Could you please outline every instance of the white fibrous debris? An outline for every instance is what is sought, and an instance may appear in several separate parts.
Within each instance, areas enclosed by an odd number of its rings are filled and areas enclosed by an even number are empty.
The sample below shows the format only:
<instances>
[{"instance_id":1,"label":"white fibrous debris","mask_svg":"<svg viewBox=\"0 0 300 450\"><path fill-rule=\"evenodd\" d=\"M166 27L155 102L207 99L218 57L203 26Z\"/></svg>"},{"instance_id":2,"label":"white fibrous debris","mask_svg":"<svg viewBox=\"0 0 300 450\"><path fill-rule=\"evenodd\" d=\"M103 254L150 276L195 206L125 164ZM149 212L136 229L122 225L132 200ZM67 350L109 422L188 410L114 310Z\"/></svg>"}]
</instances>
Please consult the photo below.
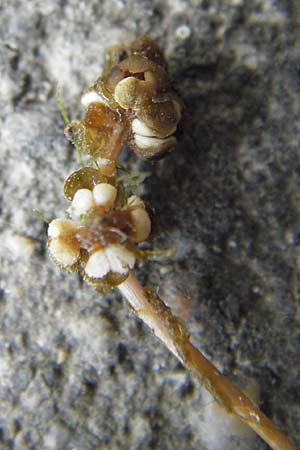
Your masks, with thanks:
<instances>
[{"instance_id":1,"label":"white fibrous debris","mask_svg":"<svg viewBox=\"0 0 300 450\"><path fill-rule=\"evenodd\" d=\"M89 258L87 263L85 269L86 274L91 278L102 278L110 272L120 274L124 274L128 273L129 269L133 269L135 262L135 258L134 254L120 244L113 244L102 250L95 251Z\"/></svg>"},{"instance_id":2,"label":"white fibrous debris","mask_svg":"<svg viewBox=\"0 0 300 450\"><path fill-rule=\"evenodd\" d=\"M85 214L91 209L96 206L103 206L106 210L110 209L113 205L115 201L117 195L117 191L115 187L107 183L100 183L94 187L93 191L86 189L80 189L75 193L69 212L71 216L74 220L78 220L81 216Z\"/></svg>"}]
</instances>

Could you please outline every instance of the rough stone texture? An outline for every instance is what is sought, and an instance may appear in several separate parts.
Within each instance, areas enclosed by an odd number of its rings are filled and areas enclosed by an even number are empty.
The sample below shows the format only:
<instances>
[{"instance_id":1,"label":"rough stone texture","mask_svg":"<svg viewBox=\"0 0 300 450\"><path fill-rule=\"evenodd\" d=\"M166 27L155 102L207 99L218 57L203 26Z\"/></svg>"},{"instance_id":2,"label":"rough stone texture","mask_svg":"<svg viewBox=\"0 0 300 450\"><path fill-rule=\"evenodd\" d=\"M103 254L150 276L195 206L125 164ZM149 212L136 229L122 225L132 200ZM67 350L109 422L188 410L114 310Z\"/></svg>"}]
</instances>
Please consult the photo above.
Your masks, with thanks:
<instances>
[{"instance_id":1,"label":"rough stone texture","mask_svg":"<svg viewBox=\"0 0 300 450\"><path fill-rule=\"evenodd\" d=\"M79 93L101 73L105 47L147 32L164 48L172 76L182 93L190 118L186 137L174 153L165 160L154 165L139 161L131 152L124 157L126 164L133 169L152 170L153 176L146 182L143 192L160 213L164 232L157 242L158 248L177 247L177 255L159 263L149 263L139 271L142 281L160 286L160 292L178 312L188 318L194 341L216 364L239 383L256 380L261 390L261 407L299 445L300 421L300 338L299 271L300 267L299 114L300 4L298 0L217 0L135 1L111 0L82 2L78 0L3 1L0 14L1 52L0 99L1 103L0 224L1 285L0 298L0 449L86 450L99 449L224 450L223 438L218 441L218 417L212 414L205 394L166 350L131 313L117 292L101 297L74 274L63 273L49 260L46 250L46 226L32 211L39 208L48 218L63 217L67 203L62 194L63 179L78 166L75 153L63 136L64 125L55 100L57 83L73 118L80 117ZM266 449L265 443L245 438L227 448Z\"/></svg>"}]
</instances>

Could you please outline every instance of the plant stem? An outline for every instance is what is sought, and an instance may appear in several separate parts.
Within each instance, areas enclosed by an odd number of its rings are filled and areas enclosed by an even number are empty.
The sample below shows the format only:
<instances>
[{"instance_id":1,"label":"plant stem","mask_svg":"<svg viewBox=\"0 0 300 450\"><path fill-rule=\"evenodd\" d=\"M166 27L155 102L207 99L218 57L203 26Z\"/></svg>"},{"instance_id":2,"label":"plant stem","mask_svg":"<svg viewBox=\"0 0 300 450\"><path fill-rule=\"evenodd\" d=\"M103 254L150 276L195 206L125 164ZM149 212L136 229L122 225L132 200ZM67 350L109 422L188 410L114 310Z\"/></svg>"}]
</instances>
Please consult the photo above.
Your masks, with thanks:
<instances>
[{"instance_id":1,"label":"plant stem","mask_svg":"<svg viewBox=\"0 0 300 450\"><path fill-rule=\"evenodd\" d=\"M213 364L208 361L200 351L191 344L188 331L183 323L173 315L170 309L164 303L151 289L143 287L133 273L131 272L126 280L118 286L119 289L133 309L136 315L144 321L188 370L193 374L228 412L236 416L249 426L274 450L297 450L293 443L266 417L248 397L231 383Z\"/></svg>"}]
</instances>

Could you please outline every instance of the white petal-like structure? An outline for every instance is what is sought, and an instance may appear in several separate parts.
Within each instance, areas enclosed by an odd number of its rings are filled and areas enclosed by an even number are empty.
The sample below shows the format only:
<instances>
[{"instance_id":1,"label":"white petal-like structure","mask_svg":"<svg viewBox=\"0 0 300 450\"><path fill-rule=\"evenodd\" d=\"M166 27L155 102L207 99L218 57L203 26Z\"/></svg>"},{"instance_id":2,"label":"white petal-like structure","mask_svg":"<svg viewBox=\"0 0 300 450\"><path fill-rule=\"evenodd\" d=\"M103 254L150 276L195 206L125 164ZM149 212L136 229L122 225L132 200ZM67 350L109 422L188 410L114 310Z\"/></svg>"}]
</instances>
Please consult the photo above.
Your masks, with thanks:
<instances>
[{"instance_id":1,"label":"white petal-like structure","mask_svg":"<svg viewBox=\"0 0 300 450\"><path fill-rule=\"evenodd\" d=\"M116 199L117 195L117 189L113 186L111 184L105 183L100 183L95 186L93 190L93 195L94 201L97 205L101 205L109 209L112 207Z\"/></svg>"},{"instance_id":2,"label":"white petal-like structure","mask_svg":"<svg viewBox=\"0 0 300 450\"><path fill-rule=\"evenodd\" d=\"M73 219L79 219L82 214L84 214L94 206L94 198L91 190L87 189L79 189L75 194L70 208L69 211Z\"/></svg>"},{"instance_id":3,"label":"white petal-like structure","mask_svg":"<svg viewBox=\"0 0 300 450\"><path fill-rule=\"evenodd\" d=\"M64 219L55 219L49 224L48 231L48 237L52 239L57 238L62 235L66 235L75 233L77 229L78 228L76 222L75 224L72 220Z\"/></svg>"},{"instance_id":4,"label":"white petal-like structure","mask_svg":"<svg viewBox=\"0 0 300 450\"><path fill-rule=\"evenodd\" d=\"M73 241L67 242L61 238L57 238L55 239L51 239L49 243L49 251L54 260L61 266L65 268L70 267L76 263L80 256L80 248L79 244L77 244L75 240Z\"/></svg>"},{"instance_id":5,"label":"white petal-like structure","mask_svg":"<svg viewBox=\"0 0 300 450\"><path fill-rule=\"evenodd\" d=\"M139 148L144 149L153 149L163 147L168 147L176 144L176 137L172 136L165 138L158 138L140 135L135 133L134 138L135 143Z\"/></svg>"},{"instance_id":6,"label":"white petal-like structure","mask_svg":"<svg viewBox=\"0 0 300 450\"><path fill-rule=\"evenodd\" d=\"M127 206L131 208L132 207L136 207L143 208L144 210L145 206L144 203L141 199L141 198L135 195L133 195L129 197L127 201Z\"/></svg>"},{"instance_id":7,"label":"white petal-like structure","mask_svg":"<svg viewBox=\"0 0 300 450\"><path fill-rule=\"evenodd\" d=\"M135 133L139 135L151 137L155 137L157 134L157 132L150 128L143 122L139 119L135 118L132 122L132 129L133 133Z\"/></svg>"},{"instance_id":8,"label":"white petal-like structure","mask_svg":"<svg viewBox=\"0 0 300 450\"><path fill-rule=\"evenodd\" d=\"M100 279L106 276L110 272L121 274L126 274L129 270L133 268L135 264L135 255L120 244L113 244L102 250L98 250L91 254L89 258L85 267L85 271L88 277Z\"/></svg>"},{"instance_id":9,"label":"white petal-like structure","mask_svg":"<svg viewBox=\"0 0 300 450\"><path fill-rule=\"evenodd\" d=\"M151 222L148 213L142 208L136 208L138 209L133 209L130 213L131 219L135 229L135 234L134 238L136 242L140 242L145 241L148 237L151 231Z\"/></svg>"},{"instance_id":10,"label":"white petal-like structure","mask_svg":"<svg viewBox=\"0 0 300 450\"><path fill-rule=\"evenodd\" d=\"M95 91L89 91L85 93L84 93L82 97L81 98L81 103L84 107L88 107L90 104L95 103L103 103L102 97Z\"/></svg>"},{"instance_id":11,"label":"white petal-like structure","mask_svg":"<svg viewBox=\"0 0 300 450\"><path fill-rule=\"evenodd\" d=\"M141 106L140 103L142 97L138 93L138 87L141 81L136 78L131 76L125 78L119 82L116 86L114 91L114 95L115 99L120 106L125 109L137 108Z\"/></svg>"},{"instance_id":12,"label":"white petal-like structure","mask_svg":"<svg viewBox=\"0 0 300 450\"><path fill-rule=\"evenodd\" d=\"M98 250L93 253L89 258L85 267L85 271L89 278L102 278L106 275L107 275L110 270L110 263L107 257L106 256L105 250Z\"/></svg>"},{"instance_id":13,"label":"white petal-like structure","mask_svg":"<svg viewBox=\"0 0 300 450\"><path fill-rule=\"evenodd\" d=\"M110 264L111 271L115 273L126 274L128 270L133 268L135 264L135 255L123 246L119 244L113 244L106 248L105 253Z\"/></svg>"}]
</instances>

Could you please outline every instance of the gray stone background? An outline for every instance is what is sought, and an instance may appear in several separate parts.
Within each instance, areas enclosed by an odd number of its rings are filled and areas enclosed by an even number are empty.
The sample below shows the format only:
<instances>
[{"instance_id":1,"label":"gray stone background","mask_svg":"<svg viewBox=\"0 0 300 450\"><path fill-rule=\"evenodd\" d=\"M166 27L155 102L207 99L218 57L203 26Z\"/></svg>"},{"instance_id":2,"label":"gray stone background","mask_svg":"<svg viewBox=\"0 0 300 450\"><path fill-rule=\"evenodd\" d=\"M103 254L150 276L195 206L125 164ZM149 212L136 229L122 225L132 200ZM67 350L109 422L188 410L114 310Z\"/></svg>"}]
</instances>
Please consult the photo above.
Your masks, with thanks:
<instances>
[{"instance_id":1,"label":"gray stone background","mask_svg":"<svg viewBox=\"0 0 300 450\"><path fill-rule=\"evenodd\" d=\"M0 254L1 258L0 323L0 449L86 450L95 449L183 449L187 450L266 449L266 445L258 439L235 436L227 448L221 434L220 417L214 403L140 321L135 318L117 292L101 297L75 274L62 273L49 259L46 249L46 226L32 211L39 208L49 219L64 216L67 203L62 191L64 178L79 166L76 153L63 136L64 125L55 98L57 84L72 119L82 115L79 99L81 91L95 80L103 67L105 49L114 43L128 42L137 35L148 34L164 48L172 77L183 97L189 116L189 123L185 138L168 158L156 164L145 163L128 151L123 160L133 170L150 170L152 174L141 191L160 213L163 232L155 248L177 248L177 255L158 262L149 262L137 272L143 282L160 287L160 293L177 312L187 318L195 344L239 385L260 387L260 406L296 443L300 443L300 316L299 293L300 245L299 137L300 39L299 35L300 5L299 0L213 0L137 1L109 0L84 2L79 0L5 1L0 4L1 109L0 186Z\"/></svg>"}]
</instances>

